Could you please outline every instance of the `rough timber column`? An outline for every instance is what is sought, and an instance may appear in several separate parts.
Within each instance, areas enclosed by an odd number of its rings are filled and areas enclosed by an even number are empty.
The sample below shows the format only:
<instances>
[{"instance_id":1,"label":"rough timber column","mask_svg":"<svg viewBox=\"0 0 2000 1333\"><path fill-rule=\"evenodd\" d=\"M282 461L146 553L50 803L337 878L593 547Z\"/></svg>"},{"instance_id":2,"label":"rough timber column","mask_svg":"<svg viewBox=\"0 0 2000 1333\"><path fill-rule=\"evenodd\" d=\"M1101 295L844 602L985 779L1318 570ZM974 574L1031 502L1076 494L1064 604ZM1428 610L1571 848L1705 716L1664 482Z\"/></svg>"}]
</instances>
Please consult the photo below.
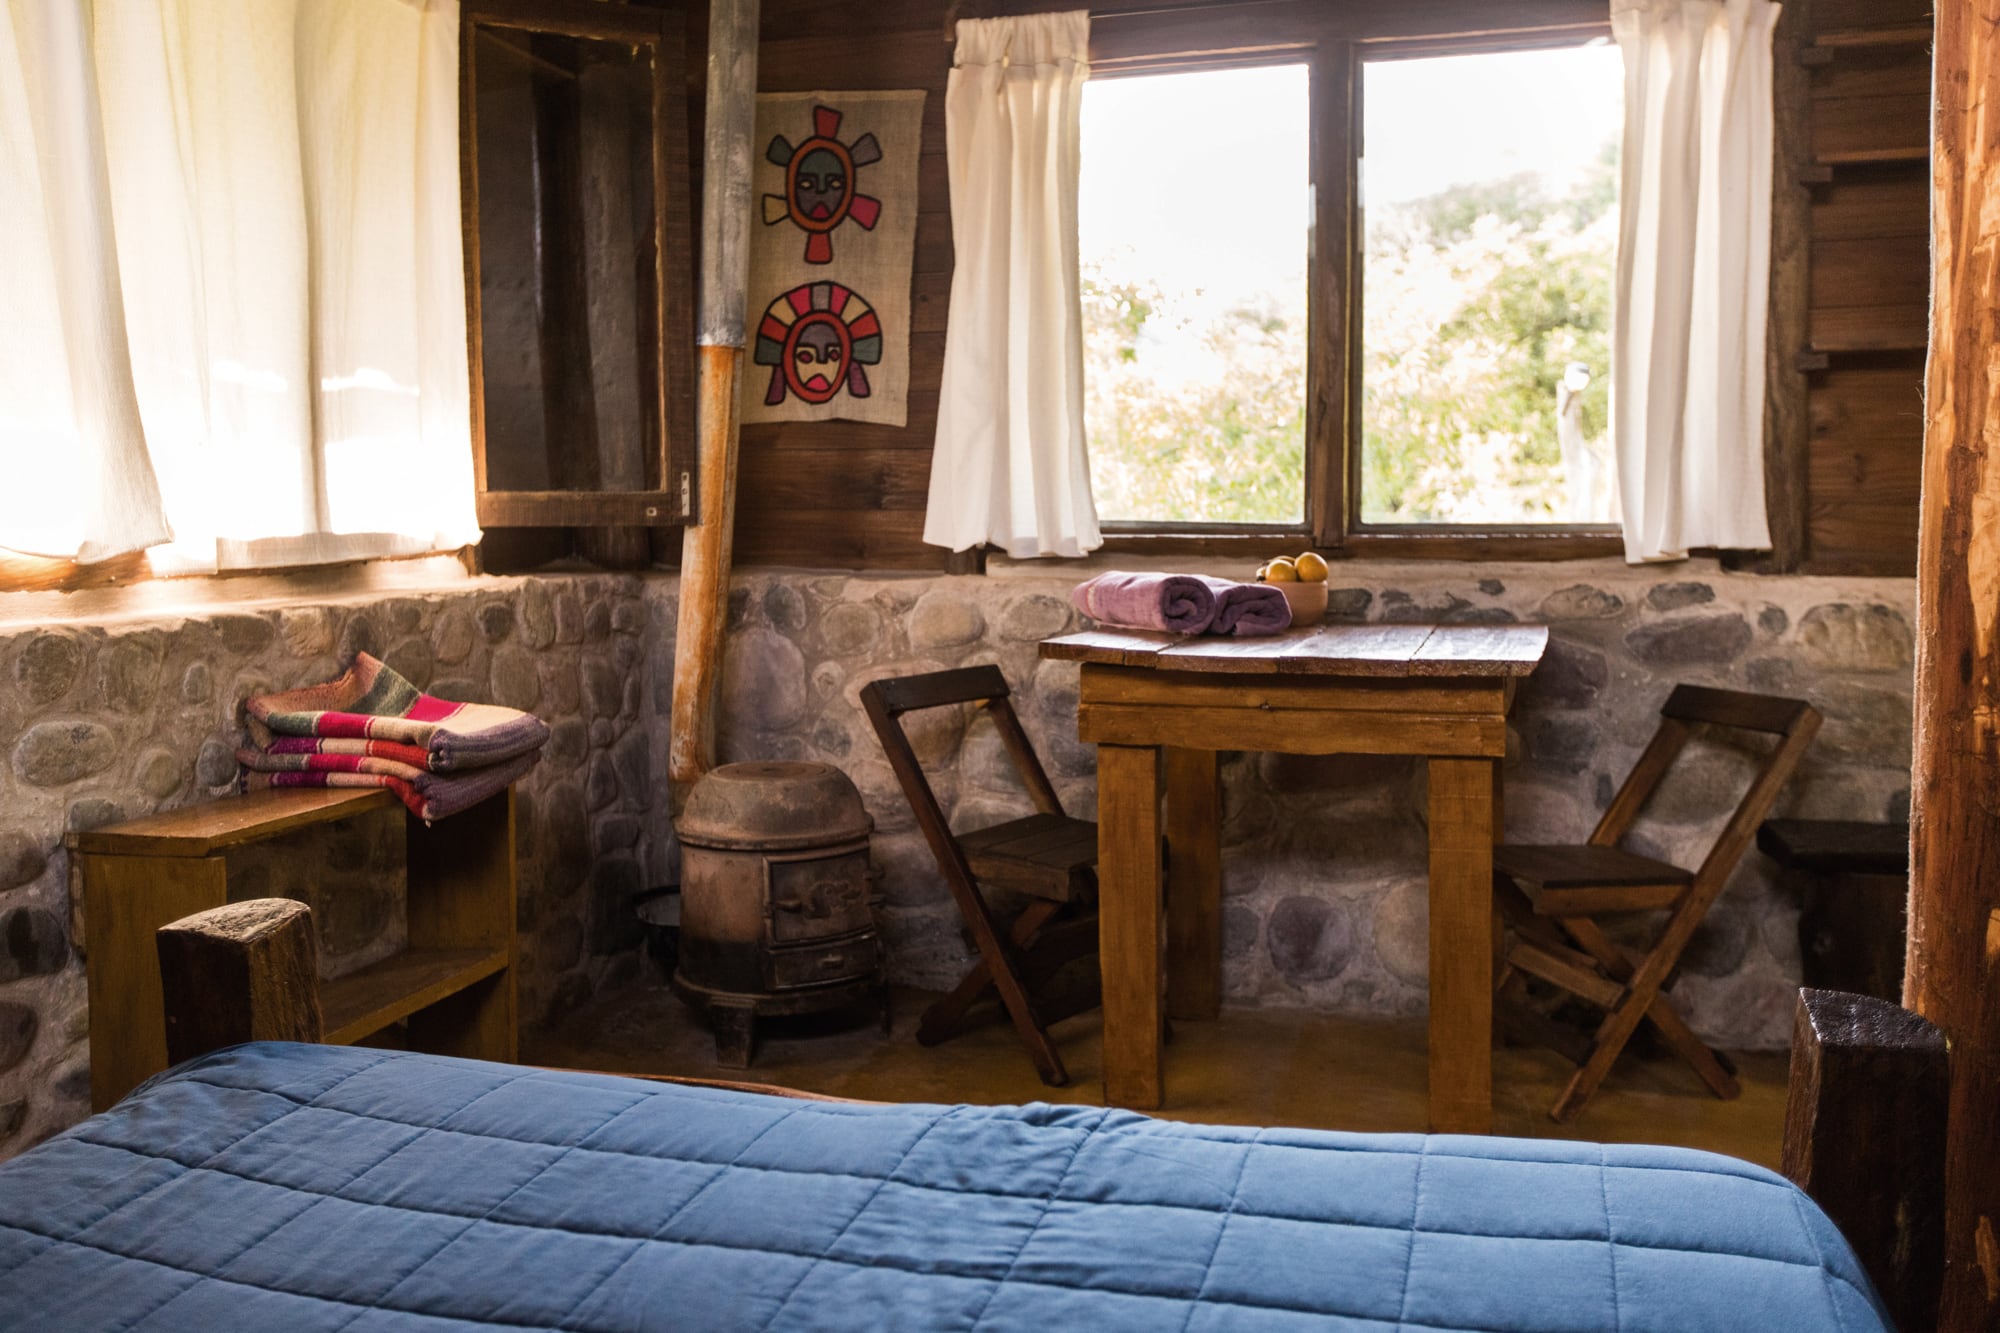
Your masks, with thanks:
<instances>
[{"instance_id":1,"label":"rough timber column","mask_svg":"<svg viewBox=\"0 0 2000 1333\"><path fill-rule=\"evenodd\" d=\"M1952 0L1937 6L1933 136L1933 276L1919 557L1910 929L1905 1004L1938 1025L1951 1043L1952 1082L1946 1157L1946 1274L1940 1325L1949 1331L2000 1328L2000 377L1994 373L1996 326L2000 326L2000 0Z\"/></svg>"},{"instance_id":2,"label":"rough timber column","mask_svg":"<svg viewBox=\"0 0 2000 1333\"><path fill-rule=\"evenodd\" d=\"M725 643L740 423L738 393L746 341L746 300L760 0L712 0L706 69L705 138L697 328L698 357L698 522L686 529L683 542L669 752L672 805L677 811L689 786L712 766L716 703Z\"/></svg>"}]
</instances>

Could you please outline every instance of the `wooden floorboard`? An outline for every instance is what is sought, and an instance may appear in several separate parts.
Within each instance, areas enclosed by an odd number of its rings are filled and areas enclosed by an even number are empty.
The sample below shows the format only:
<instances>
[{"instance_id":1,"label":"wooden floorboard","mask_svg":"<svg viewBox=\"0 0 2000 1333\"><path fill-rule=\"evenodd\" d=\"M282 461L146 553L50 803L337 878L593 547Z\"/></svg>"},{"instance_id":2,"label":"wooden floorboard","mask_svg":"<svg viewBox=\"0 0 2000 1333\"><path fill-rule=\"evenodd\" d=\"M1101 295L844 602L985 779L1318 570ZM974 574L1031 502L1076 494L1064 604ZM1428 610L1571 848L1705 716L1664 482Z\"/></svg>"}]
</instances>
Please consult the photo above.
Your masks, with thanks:
<instances>
[{"instance_id":1,"label":"wooden floorboard","mask_svg":"<svg viewBox=\"0 0 2000 1333\"><path fill-rule=\"evenodd\" d=\"M645 983L610 992L547 1032L523 1037L524 1062L622 1072L747 1079L804 1091L865 1100L998 1103L1038 1101L1101 1105L1099 1019L1093 1010L1052 1026L1073 1082L1062 1090L1044 1087L1009 1027L997 1017L936 1048L918 1047L913 1036L917 1017L932 995L898 990L893 1034L883 1037L876 1014L761 1025L759 1054L748 1072L718 1073L712 1040L663 985ZM1176 1020L1168 1048L1164 1118L1226 1124L1280 1125L1373 1132L1422 1132L1426 1116L1426 1060L1423 1019L1367 1020L1293 1010L1227 1009L1214 1022ZM1780 1051L1736 1054L1744 1095L1730 1103L1714 1099L1680 1060L1665 1052L1628 1051L1576 1123L1559 1127L1545 1115L1572 1067L1540 1048L1502 1047L1494 1055L1494 1130L1508 1136L1670 1144L1716 1151L1776 1168L1781 1144L1787 1055Z\"/></svg>"}]
</instances>

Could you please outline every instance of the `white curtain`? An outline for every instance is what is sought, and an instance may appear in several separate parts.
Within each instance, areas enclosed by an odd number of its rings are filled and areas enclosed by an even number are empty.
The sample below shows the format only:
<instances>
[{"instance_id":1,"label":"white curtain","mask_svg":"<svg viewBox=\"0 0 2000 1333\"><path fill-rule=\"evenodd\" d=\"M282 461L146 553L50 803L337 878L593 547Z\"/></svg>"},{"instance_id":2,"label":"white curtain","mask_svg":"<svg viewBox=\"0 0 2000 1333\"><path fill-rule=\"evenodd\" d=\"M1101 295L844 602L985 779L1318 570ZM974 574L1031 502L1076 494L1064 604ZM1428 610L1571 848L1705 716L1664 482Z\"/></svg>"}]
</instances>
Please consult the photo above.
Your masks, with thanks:
<instances>
[{"instance_id":1,"label":"white curtain","mask_svg":"<svg viewBox=\"0 0 2000 1333\"><path fill-rule=\"evenodd\" d=\"M82 3L6 0L0 11L0 470L0 547L43 557L96 561L152 546L168 537L159 491L148 457L127 354L95 75L89 60L89 16Z\"/></svg>"},{"instance_id":2,"label":"white curtain","mask_svg":"<svg viewBox=\"0 0 2000 1333\"><path fill-rule=\"evenodd\" d=\"M1771 36L1780 6L1767 0L1612 0L1612 30L1624 57L1626 96L1613 354L1612 407L1628 561L1671 560L1699 547L1763 549L1770 545L1764 500L1763 427L1773 133Z\"/></svg>"},{"instance_id":3,"label":"white curtain","mask_svg":"<svg viewBox=\"0 0 2000 1333\"><path fill-rule=\"evenodd\" d=\"M1077 213L1082 89L1088 74L1088 13L1078 11L960 22L946 96L947 143L955 260L939 412L924 541L958 551L990 542L1016 557L1081 555L1101 544L1086 453Z\"/></svg>"},{"instance_id":4,"label":"white curtain","mask_svg":"<svg viewBox=\"0 0 2000 1333\"><path fill-rule=\"evenodd\" d=\"M457 0L156 0L88 5L24 3L91 15L85 73L95 77L117 260L104 279L122 290L130 377L175 540L151 556L167 572L299 564L450 548L475 539L458 195Z\"/></svg>"}]
</instances>

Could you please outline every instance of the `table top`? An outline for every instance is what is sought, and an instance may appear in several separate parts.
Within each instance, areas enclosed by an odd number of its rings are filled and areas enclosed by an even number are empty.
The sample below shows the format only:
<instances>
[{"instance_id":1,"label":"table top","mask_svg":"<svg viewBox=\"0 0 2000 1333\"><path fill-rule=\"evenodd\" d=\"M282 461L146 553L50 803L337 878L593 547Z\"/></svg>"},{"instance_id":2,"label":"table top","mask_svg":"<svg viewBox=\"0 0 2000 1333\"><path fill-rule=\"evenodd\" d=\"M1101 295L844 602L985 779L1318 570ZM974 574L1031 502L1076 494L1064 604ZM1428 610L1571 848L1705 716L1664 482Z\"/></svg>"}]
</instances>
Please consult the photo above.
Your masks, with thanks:
<instances>
[{"instance_id":1,"label":"table top","mask_svg":"<svg viewBox=\"0 0 2000 1333\"><path fill-rule=\"evenodd\" d=\"M1547 627L1530 625L1353 624L1295 628L1277 635L1243 638L1228 636L1184 636L1141 630L1097 629L1044 640L1040 654L1047 659L1182 672L1220 672L1365 677L1524 677L1531 673L1542 659L1548 641Z\"/></svg>"}]
</instances>

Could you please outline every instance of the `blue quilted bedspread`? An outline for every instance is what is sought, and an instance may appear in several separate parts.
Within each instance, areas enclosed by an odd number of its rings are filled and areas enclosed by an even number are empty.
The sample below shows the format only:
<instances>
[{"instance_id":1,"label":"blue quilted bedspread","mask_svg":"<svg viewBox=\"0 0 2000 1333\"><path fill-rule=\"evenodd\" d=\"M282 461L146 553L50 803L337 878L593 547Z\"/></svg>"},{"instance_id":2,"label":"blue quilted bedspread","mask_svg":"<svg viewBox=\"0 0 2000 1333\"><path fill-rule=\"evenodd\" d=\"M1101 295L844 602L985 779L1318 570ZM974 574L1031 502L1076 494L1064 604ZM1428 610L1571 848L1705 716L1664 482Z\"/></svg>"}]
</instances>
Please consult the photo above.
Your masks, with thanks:
<instances>
[{"instance_id":1,"label":"blue quilted bedspread","mask_svg":"<svg viewBox=\"0 0 2000 1333\"><path fill-rule=\"evenodd\" d=\"M1815 1205L1777 1176L1735 1160L1686 1150L1458 1137L1383 1136L1191 1126L1083 1107L853 1106L346 1048L269 1044L221 1051L154 1080L119 1106L0 1167L0 1329L66 1330L871 1329L1197 1330L1223 1328L1578 1330L1880 1330L1888 1325L1849 1250Z\"/></svg>"}]
</instances>

